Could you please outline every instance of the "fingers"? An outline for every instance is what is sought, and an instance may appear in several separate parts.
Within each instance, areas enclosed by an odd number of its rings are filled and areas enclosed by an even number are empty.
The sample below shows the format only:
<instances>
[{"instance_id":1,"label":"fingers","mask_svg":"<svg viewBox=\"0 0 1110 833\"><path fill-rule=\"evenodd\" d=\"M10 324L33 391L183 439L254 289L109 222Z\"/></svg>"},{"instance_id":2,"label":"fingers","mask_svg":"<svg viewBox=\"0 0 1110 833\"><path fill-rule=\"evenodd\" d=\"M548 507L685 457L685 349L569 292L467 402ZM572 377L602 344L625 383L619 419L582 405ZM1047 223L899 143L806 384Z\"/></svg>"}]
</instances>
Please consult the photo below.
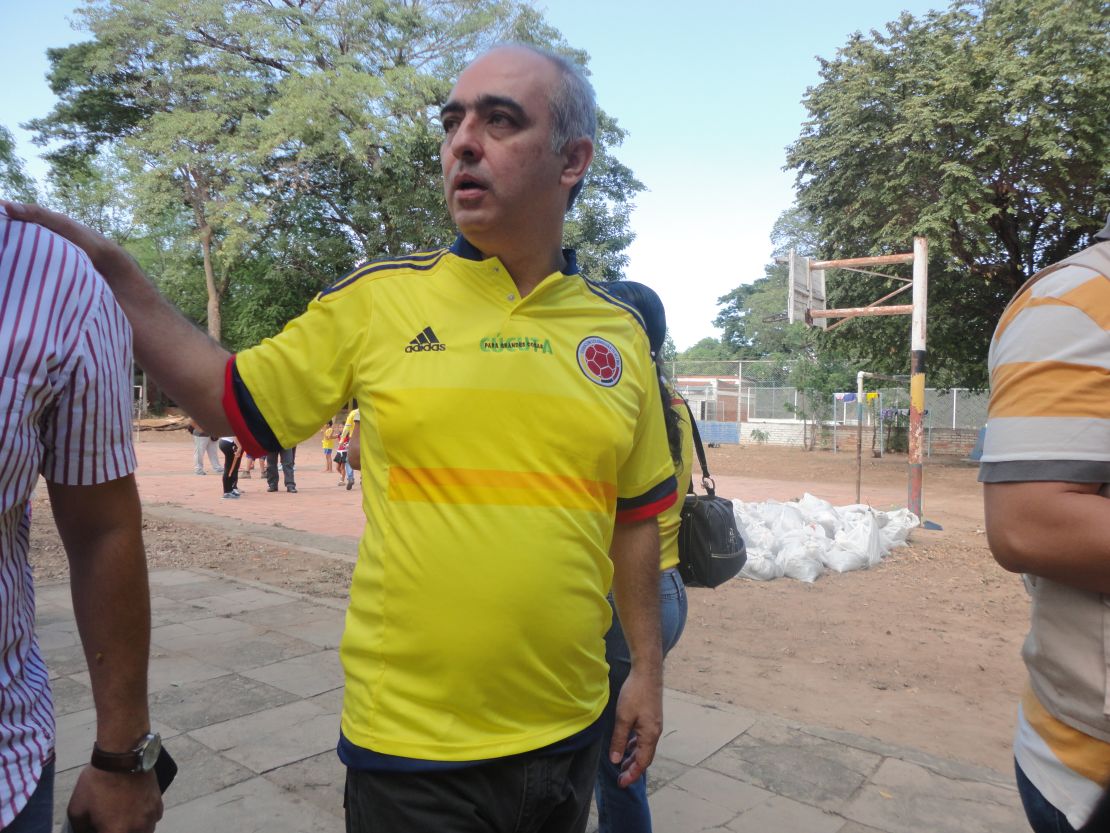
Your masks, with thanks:
<instances>
[{"instance_id":1,"label":"fingers","mask_svg":"<svg viewBox=\"0 0 1110 833\"><path fill-rule=\"evenodd\" d=\"M621 713L621 709L618 704L613 733L609 748L609 761L615 765L621 764L630 742L631 721Z\"/></svg>"},{"instance_id":2,"label":"fingers","mask_svg":"<svg viewBox=\"0 0 1110 833\"><path fill-rule=\"evenodd\" d=\"M643 776L647 769L653 761L656 743L648 743L638 734L633 734L633 738L629 745L628 754L621 768L621 774L618 779L618 785L623 788L628 786Z\"/></svg>"}]
</instances>

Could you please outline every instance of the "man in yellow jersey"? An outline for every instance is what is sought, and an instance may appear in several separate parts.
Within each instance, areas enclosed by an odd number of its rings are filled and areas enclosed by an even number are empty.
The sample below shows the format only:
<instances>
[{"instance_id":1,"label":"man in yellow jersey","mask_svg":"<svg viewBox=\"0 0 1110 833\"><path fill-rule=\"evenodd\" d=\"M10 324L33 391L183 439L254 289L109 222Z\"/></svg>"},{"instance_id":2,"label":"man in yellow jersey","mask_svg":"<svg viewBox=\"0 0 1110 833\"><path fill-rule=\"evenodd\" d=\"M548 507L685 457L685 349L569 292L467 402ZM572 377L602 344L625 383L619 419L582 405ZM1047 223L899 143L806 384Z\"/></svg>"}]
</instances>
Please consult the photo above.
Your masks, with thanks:
<instances>
[{"instance_id":1,"label":"man in yellow jersey","mask_svg":"<svg viewBox=\"0 0 1110 833\"><path fill-rule=\"evenodd\" d=\"M1110 582L1110 242L1101 242L1039 273L1024 286L1001 317L990 348L991 399L980 477L984 485L987 535L992 552L1003 568L1023 574L1032 599L1031 628L1022 650L1030 679L1020 703L1014 747L1018 786L1032 830L1066 833L1083 827L1110 780L1110 681L1107 669L1110 645L1107 602ZM1110 222L1095 238L1110 240Z\"/></svg>"},{"instance_id":2,"label":"man in yellow jersey","mask_svg":"<svg viewBox=\"0 0 1110 833\"><path fill-rule=\"evenodd\" d=\"M661 643L658 596L659 550L656 516L675 501L674 465L668 452L659 391L644 330L632 312L578 274L573 251L560 249L564 218L592 159L597 105L580 70L559 57L524 46L493 49L465 69L442 109L444 194L460 235L451 247L363 265L322 294L276 338L232 357L168 306L123 251L75 223L36 208L13 210L62 231L91 253L134 324L138 358L167 393L215 431L233 430L255 452L289 446L310 435L348 399L357 398L364 413L359 437L367 516L341 648L346 684L338 754L347 765L348 831L583 831L600 749L623 766L622 786L636 780L651 761L661 730ZM612 617L605 595L611 583L632 660L609 738L597 728L608 694L603 640Z\"/></svg>"}]
</instances>

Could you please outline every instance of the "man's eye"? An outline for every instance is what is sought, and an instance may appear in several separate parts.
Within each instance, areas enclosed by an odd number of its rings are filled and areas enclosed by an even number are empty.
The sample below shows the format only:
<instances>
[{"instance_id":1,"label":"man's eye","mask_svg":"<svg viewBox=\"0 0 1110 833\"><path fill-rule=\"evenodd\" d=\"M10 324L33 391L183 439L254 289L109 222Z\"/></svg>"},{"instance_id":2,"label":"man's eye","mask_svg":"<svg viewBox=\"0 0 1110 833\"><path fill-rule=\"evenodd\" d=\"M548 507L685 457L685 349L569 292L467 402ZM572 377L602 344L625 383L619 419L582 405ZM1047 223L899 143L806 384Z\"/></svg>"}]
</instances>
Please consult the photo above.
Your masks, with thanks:
<instances>
[{"instance_id":1,"label":"man's eye","mask_svg":"<svg viewBox=\"0 0 1110 833\"><path fill-rule=\"evenodd\" d=\"M458 119L446 119L441 121L444 132L448 134L452 133L458 126Z\"/></svg>"},{"instance_id":2,"label":"man's eye","mask_svg":"<svg viewBox=\"0 0 1110 833\"><path fill-rule=\"evenodd\" d=\"M490 124L497 126L507 126L513 124L512 119L507 114L495 112L491 114L489 120Z\"/></svg>"}]
</instances>

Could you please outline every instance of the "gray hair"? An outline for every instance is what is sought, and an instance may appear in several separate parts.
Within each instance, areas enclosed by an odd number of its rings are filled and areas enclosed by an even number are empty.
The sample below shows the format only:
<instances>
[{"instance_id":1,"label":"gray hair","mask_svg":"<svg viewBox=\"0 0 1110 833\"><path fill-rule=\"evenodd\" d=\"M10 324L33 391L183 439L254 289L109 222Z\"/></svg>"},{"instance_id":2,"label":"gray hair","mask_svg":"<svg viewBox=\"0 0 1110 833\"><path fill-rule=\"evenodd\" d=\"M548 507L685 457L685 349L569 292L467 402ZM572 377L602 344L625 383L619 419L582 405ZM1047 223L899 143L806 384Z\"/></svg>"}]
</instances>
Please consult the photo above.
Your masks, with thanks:
<instances>
[{"instance_id":1,"label":"gray hair","mask_svg":"<svg viewBox=\"0 0 1110 833\"><path fill-rule=\"evenodd\" d=\"M544 47L522 43L507 43L500 46L522 48L542 57L554 64L559 73L559 81L552 92L549 103L552 117L551 149L558 154L572 141L584 137L595 142L597 129L597 109L595 93L582 68L567 58ZM567 209L569 210L584 185L585 176L571 189Z\"/></svg>"}]
</instances>

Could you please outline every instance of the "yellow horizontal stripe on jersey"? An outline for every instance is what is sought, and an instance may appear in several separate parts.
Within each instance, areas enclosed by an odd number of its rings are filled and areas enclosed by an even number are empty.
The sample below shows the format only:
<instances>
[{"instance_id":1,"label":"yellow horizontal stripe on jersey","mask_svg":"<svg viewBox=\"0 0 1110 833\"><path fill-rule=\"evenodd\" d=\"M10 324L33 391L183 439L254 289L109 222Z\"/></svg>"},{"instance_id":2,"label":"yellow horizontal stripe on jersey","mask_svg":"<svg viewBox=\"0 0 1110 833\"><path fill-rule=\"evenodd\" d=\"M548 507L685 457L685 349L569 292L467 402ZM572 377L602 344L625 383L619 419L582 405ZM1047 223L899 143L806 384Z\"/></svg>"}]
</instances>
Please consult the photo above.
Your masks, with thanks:
<instances>
[{"instance_id":1,"label":"yellow horizontal stripe on jersey","mask_svg":"<svg viewBox=\"0 0 1110 833\"><path fill-rule=\"evenodd\" d=\"M404 467L392 466L389 471L388 497L392 500L455 504L477 504L551 506L600 512L607 512L616 502L616 490L613 484L582 478L539 472L494 470L489 469Z\"/></svg>"},{"instance_id":2,"label":"yellow horizontal stripe on jersey","mask_svg":"<svg viewBox=\"0 0 1110 833\"><path fill-rule=\"evenodd\" d=\"M1063 294L1060 299L1079 309L1093 320L1104 330L1110 330L1110 277L1098 276Z\"/></svg>"},{"instance_id":3,"label":"yellow horizontal stripe on jersey","mask_svg":"<svg viewBox=\"0 0 1110 833\"><path fill-rule=\"evenodd\" d=\"M994 370L991 381L992 390L990 417L1078 417L1100 419L1110 418L1110 371L1093 366L1055 361L1015 362L1003 365Z\"/></svg>"},{"instance_id":4,"label":"yellow horizontal stripe on jersey","mask_svg":"<svg viewBox=\"0 0 1110 833\"><path fill-rule=\"evenodd\" d=\"M1079 731L1053 717L1041 704L1031 687L1027 685L1022 700L1022 711L1029 724L1045 742L1061 763L1073 771L1095 783L1104 785L1110 782L1110 744Z\"/></svg>"}]
</instances>

